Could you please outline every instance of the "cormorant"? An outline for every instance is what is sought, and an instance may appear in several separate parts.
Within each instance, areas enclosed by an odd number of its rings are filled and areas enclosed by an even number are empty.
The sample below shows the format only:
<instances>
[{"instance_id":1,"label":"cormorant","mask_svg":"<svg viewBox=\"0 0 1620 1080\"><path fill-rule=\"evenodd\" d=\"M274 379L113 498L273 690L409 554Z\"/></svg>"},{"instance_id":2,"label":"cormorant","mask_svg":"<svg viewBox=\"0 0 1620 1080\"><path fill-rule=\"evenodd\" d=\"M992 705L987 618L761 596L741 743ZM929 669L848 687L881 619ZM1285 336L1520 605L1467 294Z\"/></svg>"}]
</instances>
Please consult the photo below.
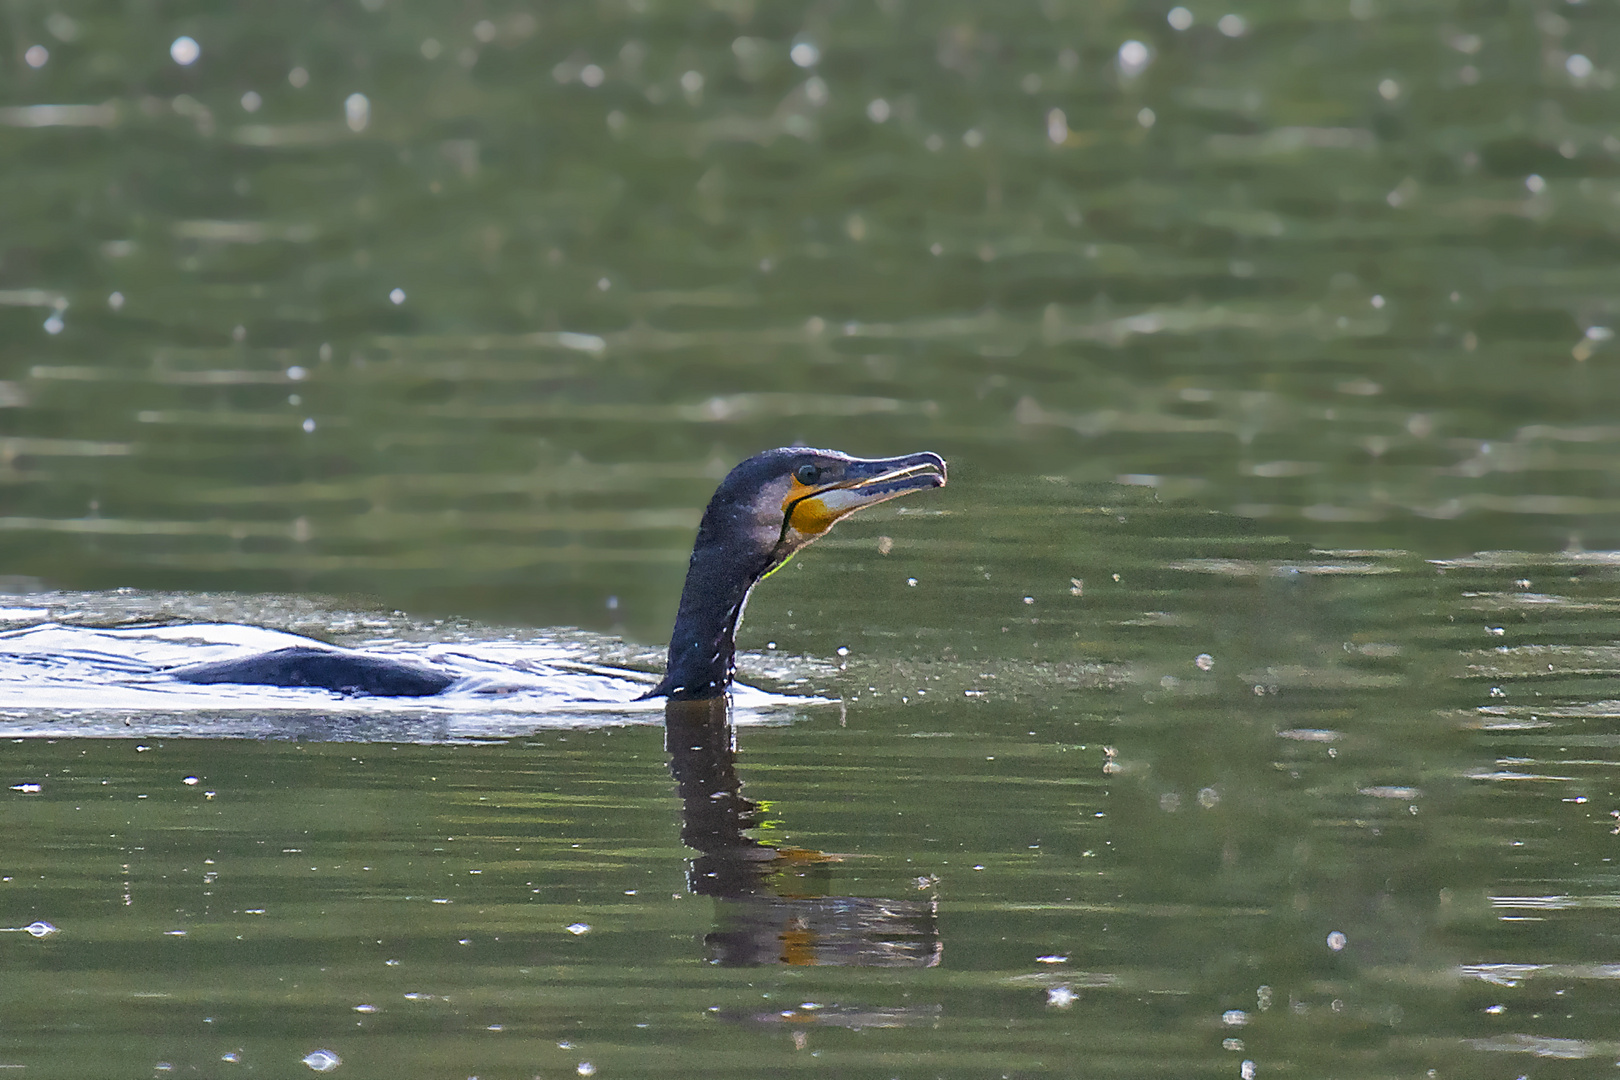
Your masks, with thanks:
<instances>
[{"instance_id":1,"label":"cormorant","mask_svg":"<svg viewBox=\"0 0 1620 1080\"><path fill-rule=\"evenodd\" d=\"M752 587L850 513L913 491L944 486L947 466L939 455L928 452L883 459L860 459L835 451L793 447L768 450L737 465L719 485L701 520L671 637L666 674L643 698L664 696L674 700L698 700L722 696L733 681L734 635ZM191 665L170 670L172 676L185 682L301 686L381 696L425 696L439 693L457 680L453 675L409 662L329 647L296 646L240 659Z\"/></svg>"}]
</instances>

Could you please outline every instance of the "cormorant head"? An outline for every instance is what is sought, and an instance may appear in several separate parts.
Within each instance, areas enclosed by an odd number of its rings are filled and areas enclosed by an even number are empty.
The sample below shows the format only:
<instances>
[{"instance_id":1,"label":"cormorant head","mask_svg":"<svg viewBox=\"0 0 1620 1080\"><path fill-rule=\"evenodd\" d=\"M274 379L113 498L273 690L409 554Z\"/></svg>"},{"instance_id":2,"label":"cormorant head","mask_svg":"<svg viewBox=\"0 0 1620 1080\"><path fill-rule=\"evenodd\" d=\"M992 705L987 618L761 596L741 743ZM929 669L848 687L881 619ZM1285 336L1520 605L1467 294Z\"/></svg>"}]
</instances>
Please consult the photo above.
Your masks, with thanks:
<instances>
[{"instance_id":1,"label":"cormorant head","mask_svg":"<svg viewBox=\"0 0 1620 1080\"><path fill-rule=\"evenodd\" d=\"M725 531L733 543L744 537L759 559L756 579L780 566L801 549L828 532L837 521L861 509L915 491L943 486L946 482L946 464L938 454L922 453L883 459L859 459L836 451L795 447L765 451L736 466L717 489L704 516L698 543Z\"/></svg>"},{"instance_id":2,"label":"cormorant head","mask_svg":"<svg viewBox=\"0 0 1620 1080\"><path fill-rule=\"evenodd\" d=\"M704 699L722 695L731 682L734 663L734 635L750 590L762 578L855 511L913 491L944 486L946 465L938 454L922 453L884 459L859 459L831 450L783 448L763 452L736 466L719 485L700 523L673 631L665 677L643 697L668 696L674 699Z\"/></svg>"}]
</instances>

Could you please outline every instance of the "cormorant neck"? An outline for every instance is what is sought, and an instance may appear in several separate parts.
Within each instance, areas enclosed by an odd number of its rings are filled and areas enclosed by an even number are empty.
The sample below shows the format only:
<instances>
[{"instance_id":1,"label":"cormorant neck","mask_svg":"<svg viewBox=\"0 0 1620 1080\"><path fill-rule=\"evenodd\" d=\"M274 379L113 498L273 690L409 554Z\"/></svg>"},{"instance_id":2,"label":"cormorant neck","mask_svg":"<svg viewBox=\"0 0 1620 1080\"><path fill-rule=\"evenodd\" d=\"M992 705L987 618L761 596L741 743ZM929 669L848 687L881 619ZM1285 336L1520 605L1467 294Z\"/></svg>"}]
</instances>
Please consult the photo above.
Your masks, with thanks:
<instances>
[{"instance_id":1,"label":"cormorant neck","mask_svg":"<svg viewBox=\"0 0 1620 1080\"><path fill-rule=\"evenodd\" d=\"M723 695L731 684L735 663L735 634L750 590L771 566L752 545L740 541L735 531L700 528L698 541L693 551L672 634L665 677L648 696L665 695L677 700L711 698Z\"/></svg>"}]
</instances>

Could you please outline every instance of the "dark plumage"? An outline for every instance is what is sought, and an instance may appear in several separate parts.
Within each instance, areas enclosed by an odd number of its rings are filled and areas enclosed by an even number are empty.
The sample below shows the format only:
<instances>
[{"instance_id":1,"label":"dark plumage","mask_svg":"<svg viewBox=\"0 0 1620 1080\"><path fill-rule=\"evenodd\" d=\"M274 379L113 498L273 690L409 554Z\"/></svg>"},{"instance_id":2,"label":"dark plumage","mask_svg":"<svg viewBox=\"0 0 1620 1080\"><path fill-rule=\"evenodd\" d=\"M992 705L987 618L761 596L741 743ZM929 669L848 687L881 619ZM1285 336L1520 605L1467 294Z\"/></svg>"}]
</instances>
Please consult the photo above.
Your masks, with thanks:
<instances>
[{"instance_id":1,"label":"dark plumage","mask_svg":"<svg viewBox=\"0 0 1620 1080\"><path fill-rule=\"evenodd\" d=\"M443 691L456 677L421 666L375 655L311 646L295 646L236 660L197 664L171 670L170 674L183 681L199 684L229 683L322 688L343 693L385 696L429 696Z\"/></svg>"},{"instance_id":2,"label":"dark plumage","mask_svg":"<svg viewBox=\"0 0 1620 1080\"><path fill-rule=\"evenodd\" d=\"M784 448L763 452L737 465L719 485L700 524L673 628L665 677L643 697L665 696L679 700L711 698L723 694L733 681L734 635L752 586L853 511L914 491L945 485L945 462L937 454L923 453L888 459L860 459L829 450ZM173 677L187 682L319 687L341 692L391 696L423 696L439 693L455 679L421 665L356 652L302 645L238 660L192 665L171 670Z\"/></svg>"}]
</instances>

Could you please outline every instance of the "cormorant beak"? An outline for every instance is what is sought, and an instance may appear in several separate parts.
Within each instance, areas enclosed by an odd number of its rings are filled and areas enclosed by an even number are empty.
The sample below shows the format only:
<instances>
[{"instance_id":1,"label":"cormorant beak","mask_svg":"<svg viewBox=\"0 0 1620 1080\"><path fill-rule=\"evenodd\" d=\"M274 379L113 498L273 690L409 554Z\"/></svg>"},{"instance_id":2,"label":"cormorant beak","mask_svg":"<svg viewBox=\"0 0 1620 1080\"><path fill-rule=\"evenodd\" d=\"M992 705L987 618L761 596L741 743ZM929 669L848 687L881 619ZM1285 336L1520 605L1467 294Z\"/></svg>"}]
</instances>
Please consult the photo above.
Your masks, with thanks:
<instances>
[{"instance_id":1,"label":"cormorant beak","mask_svg":"<svg viewBox=\"0 0 1620 1080\"><path fill-rule=\"evenodd\" d=\"M946 463L938 454L926 452L887 459L853 459L845 464L842 477L834 483L795 492L785 507L784 534L790 528L808 537L818 537L840 519L856 511L915 491L941 487L946 484Z\"/></svg>"}]
</instances>

